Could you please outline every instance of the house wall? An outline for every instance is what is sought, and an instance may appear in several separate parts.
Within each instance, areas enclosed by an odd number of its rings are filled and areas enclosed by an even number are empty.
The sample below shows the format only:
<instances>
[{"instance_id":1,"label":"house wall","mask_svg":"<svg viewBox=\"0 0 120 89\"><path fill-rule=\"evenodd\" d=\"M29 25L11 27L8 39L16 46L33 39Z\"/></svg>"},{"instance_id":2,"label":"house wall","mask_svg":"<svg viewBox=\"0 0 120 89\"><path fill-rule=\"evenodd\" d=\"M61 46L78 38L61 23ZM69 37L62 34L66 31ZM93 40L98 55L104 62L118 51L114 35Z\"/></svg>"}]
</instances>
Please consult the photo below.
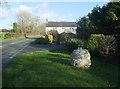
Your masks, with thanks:
<instances>
[{"instance_id":1,"label":"house wall","mask_svg":"<svg viewBox=\"0 0 120 89\"><path fill-rule=\"evenodd\" d=\"M57 30L59 34L63 33L64 32L68 33L72 33L76 34L76 31L77 27L46 27L46 34L51 30Z\"/></svg>"}]
</instances>

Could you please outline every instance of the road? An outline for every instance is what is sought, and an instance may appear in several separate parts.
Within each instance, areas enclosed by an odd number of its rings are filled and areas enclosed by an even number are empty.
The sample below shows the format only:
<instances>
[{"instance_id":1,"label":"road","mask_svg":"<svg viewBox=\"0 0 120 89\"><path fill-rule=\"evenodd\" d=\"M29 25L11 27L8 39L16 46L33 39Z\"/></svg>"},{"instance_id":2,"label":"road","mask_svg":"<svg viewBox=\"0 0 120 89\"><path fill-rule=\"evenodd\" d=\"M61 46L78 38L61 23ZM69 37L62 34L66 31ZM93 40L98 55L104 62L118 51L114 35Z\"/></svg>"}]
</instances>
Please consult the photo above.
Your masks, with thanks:
<instances>
[{"instance_id":1,"label":"road","mask_svg":"<svg viewBox=\"0 0 120 89\"><path fill-rule=\"evenodd\" d=\"M17 55L25 48L33 41L37 39L38 38L29 38L25 39L19 39L8 41L2 42L2 46L0 43L0 50L2 50L2 69L4 69L8 62Z\"/></svg>"}]
</instances>

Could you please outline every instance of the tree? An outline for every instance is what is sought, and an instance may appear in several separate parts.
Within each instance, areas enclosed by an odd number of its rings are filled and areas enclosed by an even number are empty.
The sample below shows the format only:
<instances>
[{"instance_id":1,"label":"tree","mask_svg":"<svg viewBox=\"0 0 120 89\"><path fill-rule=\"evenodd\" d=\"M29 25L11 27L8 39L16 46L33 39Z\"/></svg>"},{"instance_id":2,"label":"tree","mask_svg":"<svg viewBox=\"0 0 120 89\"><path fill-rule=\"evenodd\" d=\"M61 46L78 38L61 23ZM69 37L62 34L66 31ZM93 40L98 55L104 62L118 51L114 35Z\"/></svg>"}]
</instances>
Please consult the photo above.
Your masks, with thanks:
<instances>
[{"instance_id":1,"label":"tree","mask_svg":"<svg viewBox=\"0 0 120 89\"><path fill-rule=\"evenodd\" d=\"M98 6L94 7L92 11L88 15L83 17L79 20L78 25L81 26L77 28L77 33L82 32L92 33L103 34L120 34L120 1L118 2L110 2L106 5L105 5L102 7Z\"/></svg>"},{"instance_id":2,"label":"tree","mask_svg":"<svg viewBox=\"0 0 120 89\"><path fill-rule=\"evenodd\" d=\"M111 2L119 2L120 0L108 0Z\"/></svg>"},{"instance_id":3,"label":"tree","mask_svg":"<svg viewBox=\"0 0 120 89\"><path fill-rule=\"evenodd\" d=\"M15 21L13 24L13 32L17 32L17 23Z\"/></svg>"},{"instance_id":4,"label":"tree","mask_svg":"<svg viewBox=\"0 0 120 89\"><path fill-rule=\"evenodd\" d=\"M78 27L76 31L77 33L77 37L81 39L87 39L91 33L94 33L92 32L96 29L95 26L90 22L92 21L90 21L88 16L85 16L83 17L79 20L77 24L78 24L79 27Z\"/></svg>"},{"instance_id":5,"label":"tree","mask_svg":"<svg viewBox=\"0 0 120 89\"><path fill-rule=\"evenodd\" d=\"M43 23L39 25L37 31L38 29L38 31L41 35L45 35L45 29L46 23Z\"/></svg>"},{"instance_id":6,"label":"tree","mask_svg":"<svg viewBox=\"0 0 120 89\"><path fill-rule=\"evenodd\" d=\"M20 11L17 15L17 21L20 34L21 33L25 33L23 34L27 33L28 29L28 27L30 24L32 17L30 13L26 11Z\"/></svg>"},{"instance_id":7,"label":"tree","mask_svg":"<svg viewBox=\"0 0 120 89\"><path fill-rule=\"evenodd\" d=\"M84 32L91 33L93 28L95 27L91 24L91 22L88 17L89 16L85 16L83 17L78 21L78 25L80 26L77 30L78 34L80 32Z\"/></svg>"},{"instance_id":8,"label":"tree","mask_svg":"<svg viewBox=\"0 0 120 89\"><path fill-rule=\"evenodd\" d=\"M25 10L21 11L17 14L17 20L18 28L19 32L24 34L26 38L26 33L29 33L36 32L37 34L36 29L38 27L39 23L39 18L31 15L32 14L27 11L23 11Z\"/></svg>"},{"instance_id":9,"label":"tree","mask_svg":"<svg viewBox=\"0 0 120 89\"><path fill-rule=\"evenodd\" d=\"M119 34L120 32L119 28L120 30L120 13L119 15L120 9L120 2L111 2L109 3L101 8L101 7L98 6L93 9L91 13L88 14L90 20L95 27L96 25L96 29L95 31L99 33L106 34Z\"/></svg>"},{"instance_id":10,"label":"tree","mask_svg":"<svg viewBox=\"0 0 120 89\"><path fill-rule=\"evenodd\" d=\"M112 13L113 15L111 16L115 19L113 19L114 21L113 25L114 29L113 27L114 33L115 34L120 34L120 1L118 2L112 2L108 3L108 5L107 6Z\"/></svg>"}]
</instances>

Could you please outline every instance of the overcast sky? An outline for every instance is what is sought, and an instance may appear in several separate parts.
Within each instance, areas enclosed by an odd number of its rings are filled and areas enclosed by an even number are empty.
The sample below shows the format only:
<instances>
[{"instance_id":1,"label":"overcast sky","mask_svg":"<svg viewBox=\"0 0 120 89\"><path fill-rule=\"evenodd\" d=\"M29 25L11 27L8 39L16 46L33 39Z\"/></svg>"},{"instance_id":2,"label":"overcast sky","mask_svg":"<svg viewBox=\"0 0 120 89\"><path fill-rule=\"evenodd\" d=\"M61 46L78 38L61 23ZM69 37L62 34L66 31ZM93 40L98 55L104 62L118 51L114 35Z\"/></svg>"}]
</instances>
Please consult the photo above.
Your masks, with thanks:
<instances>
[{"instance_id":1,"label":"overcast sky","mask_svg":"<svg viewBox=\"0 0 120 89\"><path fill-rule=\"evenodd\" d=\"M33 3L32 0L29 0L29 2L25 1L27 2L19 2L20 1L21 0L17 0L15 1L19 1L17 2L13 2L14 0L12 2L8 3L5 5L1 5L0 8L0 28L4 28L11 29L12 27L12 23L15 22L16 22L16 15L20 10L24 10L29 11L32 15L37 16L43 19L44 22L47 17L49 21L76 21L74 20L81 18L79 17L83 17L83 16L88 14L93 8L94 7L97 5L102 6L107 4L109 2L105 1L107 2L39 2L35 0L34 1Z\"/></svg>"}]
</instances>

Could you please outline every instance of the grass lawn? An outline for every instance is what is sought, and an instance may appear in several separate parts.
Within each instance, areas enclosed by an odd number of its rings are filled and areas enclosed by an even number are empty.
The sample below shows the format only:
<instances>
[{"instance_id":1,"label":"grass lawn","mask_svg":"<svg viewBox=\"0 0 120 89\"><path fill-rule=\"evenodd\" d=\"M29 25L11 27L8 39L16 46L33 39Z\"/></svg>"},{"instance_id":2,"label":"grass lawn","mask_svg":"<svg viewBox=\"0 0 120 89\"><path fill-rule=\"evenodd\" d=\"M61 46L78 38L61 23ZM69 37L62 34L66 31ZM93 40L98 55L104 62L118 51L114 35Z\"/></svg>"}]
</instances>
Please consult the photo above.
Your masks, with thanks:
<instances>
[{"instance_id":1,"label":"grass lawn","mask_svg":"<svg viewBox=\"0 0 120 89\"><path fill-rule=\"evenodd\" d=\"M12 38L4 39L0 39L0 42L5 41L13 40L18 39L24 39L26 37L15 37L17 38ZM33 36L28 36L28 38L37 37L42 37L39 35L35 35L37 36L31 35Z\"/></svg>"},{"instance_id":2,"label":"grass lawn","mask_svg":"<svg viewBox=\"0 0 120 89\"><path fill-rule=\"evenodd\" d=\"M95 58L92 58L92 65L90 69L80 69L70 65L70 52L64 49L60 49L62 50L48 51L48 50L32 52L20 55L15 58L11 61L7 67L3 72L3 87L118 87L118 67L115 65L110 64L102 62L102 61Z\"/></svg>"},{"instance_id":3,"label":"grass lawn","mask_svg":"<svg viewBox=\"0 0 120 89\"><path fill-rule=\"evenodd\" d=\"M15 40L16 39L22 39L26 37L20 37L18 38L12 38L4 39L0 39L1 43L3 41Z\"/></svg>"}]
</instances>

